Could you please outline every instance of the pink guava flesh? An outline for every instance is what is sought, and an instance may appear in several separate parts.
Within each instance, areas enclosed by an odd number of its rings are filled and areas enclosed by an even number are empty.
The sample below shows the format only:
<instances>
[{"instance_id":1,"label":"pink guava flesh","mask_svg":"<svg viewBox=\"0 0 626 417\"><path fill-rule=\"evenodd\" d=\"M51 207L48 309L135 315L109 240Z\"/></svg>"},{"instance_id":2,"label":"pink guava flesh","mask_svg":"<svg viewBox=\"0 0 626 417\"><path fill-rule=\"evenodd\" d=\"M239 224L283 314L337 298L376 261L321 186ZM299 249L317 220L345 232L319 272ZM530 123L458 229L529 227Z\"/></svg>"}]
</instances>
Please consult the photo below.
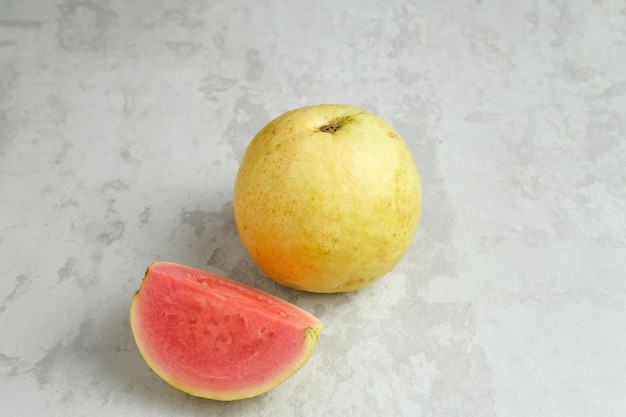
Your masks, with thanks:
<instances>
[{"instance_id":1,"label":"pink guava flesh","mask_svg":"<svg viewBox=\"0 0 626 417\"><path fill-rule=\"evenodd\" d=\"M285 301L243 284L203 271L172 263L158 262L149 267L140 288L135 295L131 308L131 327L141 354L152 369L173 386L189 394L213 399L230 400L250 397L264 393L289 377L307 361L313 350L323 324L312 315Z\"/></svg>"}]
</instances>

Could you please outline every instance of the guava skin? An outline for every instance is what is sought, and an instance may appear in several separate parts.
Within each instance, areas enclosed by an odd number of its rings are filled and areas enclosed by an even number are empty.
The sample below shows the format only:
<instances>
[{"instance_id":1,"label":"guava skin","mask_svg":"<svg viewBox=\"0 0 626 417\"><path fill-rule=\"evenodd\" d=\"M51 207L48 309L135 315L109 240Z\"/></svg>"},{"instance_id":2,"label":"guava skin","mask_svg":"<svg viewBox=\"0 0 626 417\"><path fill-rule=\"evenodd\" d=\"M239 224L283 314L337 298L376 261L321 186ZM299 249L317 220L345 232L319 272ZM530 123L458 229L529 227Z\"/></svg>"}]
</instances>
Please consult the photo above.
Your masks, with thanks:
<instances>
[{"instance_id":1,"label":"guava skin","mask_svg":"<svg viewBox=\"0 0 626 417\"><path fill-rule=\"evenodd\" d=\"M358 290L379 279L396 266L406 253L415 235L421 215L421 188L418 170L409 148L397 132L382 119L358 107L343 105L325 104L305 107L288 112L273 120L256 135L246 150L236 178L234 194L234 212L236 224L243 243L253 260L269 277L286 286L311 292L328 293Z\"/></svg>"}]
</instances>

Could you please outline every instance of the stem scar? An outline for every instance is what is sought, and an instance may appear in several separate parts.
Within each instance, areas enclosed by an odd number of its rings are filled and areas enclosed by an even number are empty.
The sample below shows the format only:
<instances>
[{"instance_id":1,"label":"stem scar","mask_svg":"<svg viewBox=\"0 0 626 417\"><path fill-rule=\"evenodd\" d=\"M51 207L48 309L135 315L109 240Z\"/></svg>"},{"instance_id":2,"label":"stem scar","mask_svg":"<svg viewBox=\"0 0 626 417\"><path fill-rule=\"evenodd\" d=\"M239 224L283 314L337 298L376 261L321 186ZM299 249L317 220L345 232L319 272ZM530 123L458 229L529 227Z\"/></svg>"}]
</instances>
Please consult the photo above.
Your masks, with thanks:
<instances>
[{"instance_id":1,"label":"stem scar","mask_svg":"<svg viewBox=\"0 0 626 417\"><path fill-rule=\"evenodd\" d=\"M338 130L340 126L338 123L334 122L331 123L326 125L324 125L320 127L320 131L332 134Z\"/></svg>"}]
</instances>

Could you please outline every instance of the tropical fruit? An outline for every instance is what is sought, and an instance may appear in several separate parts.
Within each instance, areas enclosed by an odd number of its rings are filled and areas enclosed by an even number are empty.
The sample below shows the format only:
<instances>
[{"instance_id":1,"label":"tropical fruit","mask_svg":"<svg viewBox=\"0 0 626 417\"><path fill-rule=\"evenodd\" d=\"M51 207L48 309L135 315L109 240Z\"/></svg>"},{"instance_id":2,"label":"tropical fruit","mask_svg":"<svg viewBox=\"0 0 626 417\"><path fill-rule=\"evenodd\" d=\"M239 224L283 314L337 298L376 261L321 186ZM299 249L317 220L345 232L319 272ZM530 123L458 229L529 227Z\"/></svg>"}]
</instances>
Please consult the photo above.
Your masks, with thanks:
<instances>
[{"instance_id":1,"label":"tropical fruit","mask_svg":"<svg viewBox=\"0 0 626 417\"><path fill-rule=\"evenodd\" d=\"M315 317L292 304L256 289L220 276L174 263L158 262L148 268L140 288L134 296L130 311L131 328L139 351L149 366L162 378L173 386L191 395L218 400L234 400L256 396L268 391L288 378L304 365L314 350L323 324Z\"/></svg>"},{"instance_id":2,"label":"tropical fruit","mask_svg":"<svg viewBox=\"0 0 626 417\"><path fill-rule=\"evenodd\" d=\"M305 107L287 112L273 120L258 133L247 147L236 178L234 193L234 216L241 239L251 257L267 275L283 285L312 292L339 292L356 290L365 287L386 274L404 257L416 233L421 213L421 189L419 173L409 147L392 127L380 118L358 107L328 104Z\"/></svg>"}]
</instances>

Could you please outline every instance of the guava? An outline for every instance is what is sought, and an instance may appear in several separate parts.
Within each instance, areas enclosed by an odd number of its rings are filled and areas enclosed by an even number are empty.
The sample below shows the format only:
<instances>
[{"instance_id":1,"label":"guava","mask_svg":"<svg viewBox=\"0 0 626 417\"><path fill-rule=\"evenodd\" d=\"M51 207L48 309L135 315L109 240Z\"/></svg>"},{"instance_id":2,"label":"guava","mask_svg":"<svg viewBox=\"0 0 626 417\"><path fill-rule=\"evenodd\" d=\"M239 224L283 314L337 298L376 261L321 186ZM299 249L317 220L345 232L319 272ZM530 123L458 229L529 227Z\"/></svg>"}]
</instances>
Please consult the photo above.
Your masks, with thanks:
<instances>
[{"instance_id":1,"label":"guava","mask_svg":"<svg viewBox=\"0 0 626 417\"><path fill-rule=\"evenodd\" d=\"M156 262L148 268L140 288L133 298L130 313L130 324L139 351L151 369L175 388L194 396L227 401L253 397L264 393L277 386L291 376L306 363L313 352L322 329L322 323L315 317L294 305L259 290L214 274L174 263Z\"/></svg>"},{"instance_id":2,"label":"guava","mask_svg":"<svg viewBox=\"0 0 626 417\"><path fill-rule=\"evenodd\" d=\"M380 118L360 108L347 105L321 104L289 111L276 118L258 132L246 149L236 177L233 200L235 221L242 242L250 256L263 272L280 284L305 291L327 293L358 290L376 281L396 266L405 255L413 240L420 220L422 196L419 172L409 147L394 128Z\"/></svg>"}]
</instances>

